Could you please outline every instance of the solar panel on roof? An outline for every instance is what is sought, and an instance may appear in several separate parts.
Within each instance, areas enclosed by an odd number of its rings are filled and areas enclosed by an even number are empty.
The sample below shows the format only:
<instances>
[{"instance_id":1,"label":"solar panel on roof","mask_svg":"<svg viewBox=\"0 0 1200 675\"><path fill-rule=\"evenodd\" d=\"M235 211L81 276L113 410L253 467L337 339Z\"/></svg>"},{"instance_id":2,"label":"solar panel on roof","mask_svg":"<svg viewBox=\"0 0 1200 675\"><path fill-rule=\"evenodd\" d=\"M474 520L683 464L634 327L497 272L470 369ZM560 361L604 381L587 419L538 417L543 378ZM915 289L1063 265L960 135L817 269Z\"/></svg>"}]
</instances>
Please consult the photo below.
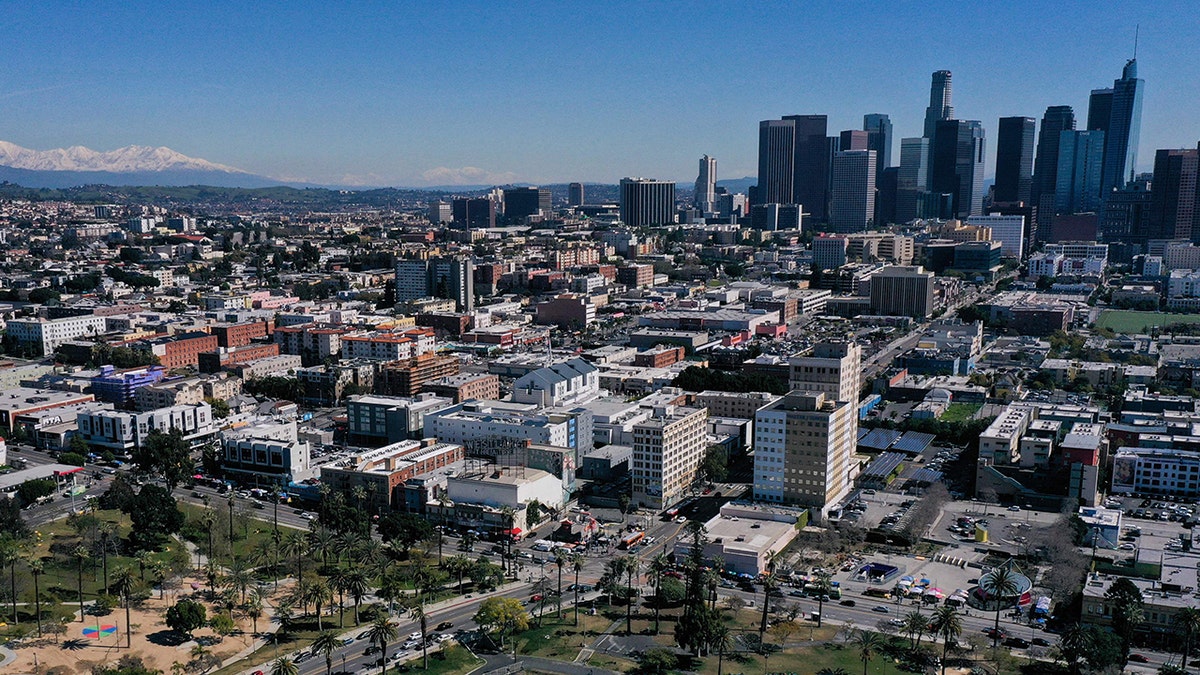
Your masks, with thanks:
<instances>
[{"instance_id":1,"label":"solar panel on roof","mask_svg":"<svg viewBox=\"0 0 1200 675\"><path fill-rule=\"evenodd\" d=\"M902 434L898 431L885 429L874 429L866 436L860 439L858 444L866 449L884 450L888 449Z\"/></svg>"},{"instance_id":2,"label":"solar panel on roof","mask_svg":"<svg viewBox=\"0 0 1200 675\"><path fill-rule=\"evenodd\" d=\"M894 450L912 454L920 454L929 448L936 437L935 435L921 432L910 431L905 433L890 447Z\"/></svg>"},{"instance_id":3,"label":"solar panel on roof","mask_svg":"<svg viewBox=\"0 0 1200 675\"><path fill-rule=\"evenodd\" d=\"M906 458L903 454L890 452L886 452L870 463L863 473L863 477L875 477L884 478L891 474Z\"/></svg>"}]
</instances>

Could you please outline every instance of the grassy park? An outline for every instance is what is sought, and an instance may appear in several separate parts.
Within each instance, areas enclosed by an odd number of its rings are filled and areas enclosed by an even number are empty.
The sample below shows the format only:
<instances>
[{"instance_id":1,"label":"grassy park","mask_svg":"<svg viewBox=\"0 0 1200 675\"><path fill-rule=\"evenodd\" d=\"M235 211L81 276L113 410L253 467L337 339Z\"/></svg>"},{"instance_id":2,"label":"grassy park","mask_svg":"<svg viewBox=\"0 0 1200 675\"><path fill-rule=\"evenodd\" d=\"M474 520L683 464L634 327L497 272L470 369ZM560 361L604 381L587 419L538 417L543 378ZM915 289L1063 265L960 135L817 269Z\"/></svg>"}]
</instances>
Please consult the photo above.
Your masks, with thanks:
<instances>
[{"instance_id":1,"label":"grassy park","mask_svg":"<svg viewBox=\"0 0 1200 675\"><path fill-rule=\"evenodd\" d=\"M1154 327L1160 327L1175 324L1200 324L1200 314L1175 314L1139 311L1119 310L1103 310L1096 323L1096 329L1110 329L1118 333L1134 334L1147 332Z\"/></svg>"},{"instance_id":2,"label":"grassy park","mask_svg":"<svg viewBox=\"0 0 1200 675\"><path fill-rule=\"evenodd\" d=\"M982 404L968 403L952 403L947 409L938 419L943 422L960 422L972 419L982 406Z\"/></svg>"}]
</instances>

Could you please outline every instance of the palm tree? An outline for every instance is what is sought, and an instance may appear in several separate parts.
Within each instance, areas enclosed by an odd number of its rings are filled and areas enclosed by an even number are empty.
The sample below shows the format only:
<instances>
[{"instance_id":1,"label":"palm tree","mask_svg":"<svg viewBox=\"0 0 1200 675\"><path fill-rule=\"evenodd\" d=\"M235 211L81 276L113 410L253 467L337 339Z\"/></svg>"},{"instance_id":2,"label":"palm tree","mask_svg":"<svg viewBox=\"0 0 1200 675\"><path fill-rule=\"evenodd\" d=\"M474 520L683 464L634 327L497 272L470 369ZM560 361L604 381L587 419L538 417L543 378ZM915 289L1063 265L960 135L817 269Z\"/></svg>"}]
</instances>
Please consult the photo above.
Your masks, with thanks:
<instances>
[{"instance_id":1,"label":"palm tree","mask_svg":"<svg viewBox=\"0 0 1200 675\"><path fill-rule=\"evenodd\" d=\"M371 643L379 646L381 651L381 675L386 675L387 649L388 642L394 640L398 634L396 626L391 623L389 617L385 616L380 616L373 621L367 632L367 639Z\"/></svg>"},{"instance_id":2,"label":"palm tree","mask_svg":"<svg viewBox=\"0 0 1200 675\"><path fill-rule=\"evenodd\" d=\"M634 591L634 576L638 573L640 565L639 559L634 555L630 554L622 558L624 571L628 579L627 588L627 609L626 614L627 634L631 634L631 617L632 607L636 599L636 595Z\"/></svg>"},{"instance_id":3,"label":"palm tree","mask_svg":"<svg viewBox=\"0 0 1200 675\"><path fill-rule=\"evenodd\" d=\"M1018 575L1010 565L1005 565L993 569L981 579L981 586L988 595L988 599L996 603L995 612L995 620L993 634L993 647L997 646L999 639L999 622L1005 599L1014 595L1018 589Z\"/></svg>"},{"instance_id":4,"label":"palm tree","mask_svg":"<svg viewBox=\"0 0 1200 675\"><path fill-rule=\"evenodd\" d=\"M234 558L224 578L224 583L239 594L241 603L245 603L247 591L253 582L253 576L250 569L243 559Z\"/></svg>"},{"instance_id":5,"label":"palm tree","mask_svg":"<svg viewBox=\"0 0 1200 675\"><path fill-rule=\"evenodd\" d=\"M130 613L131 596L136 586L136 579L131 568L123 567L117 570L114 580L114 584L113 591L122 598L125 611L125 619L127 638L127 648L131 648L131 636Z\"/></svg>"},{"instance_id":6,"label":"palm tree","mask_svg":"<svg viewBox=\"0 0 1200 675\"><path fill-rule=\"evenodd\" d=\"M207 533L207 544L206 555L211 561L214 555L213 528L217 520L216 513L210 509L206 508L201 514L199 518L201 525Z\"/></svg>"},{"instance_id":7,"label":"palm tree","mask_svg":"<svg viewBox=\"0 0 1200 675\"><path fill-rule=\"evenodd\" d=\"M821 627L823 619L823 604L826 597L828 597L832 589L832 584L830 574L823 572L816 575L816 579L814 584L818 602L817 628Z\"/></svg>"},{"instance_id":8,"label":"palm tree","mask_svg":"<svg viewBox=\"0 0 1200 675\"><path fill-rule=\"evenodd\" d=\"M557 569L557 589L558 609L559 619L561 620L563 615L562 604L562 577L563 569L566 565L568 561L567 554L561 549L556 552L554 562Z\"/></svg>"},{"instance_id":9,"label":"palm tree","mask_svg":"<svg viewBox=\"0 0 1200 675\"><path fill-rule=\"evenodd\" d=\"M164 561L158 560L154 560L150 567L152 575L160 590L160 600L165 597L165 581L168 575L169 569L168 565Z\"/></svg>"},{"instance_id":10,"label":"palm tree","mask_svg":"<svg viewBox=\"0 0 1200 675\"><path fill-rule=\"evenodd\" d=\"M32 576L34 581L35 599L35 611L37 626L38 637L42 636L41 609L40 608L40 592L39 577L44 571L44 563L39 559L34 558L28 562L29 571Z\"/></svg>"},{"instance_id":11,"label":"palm tree","mask_svg":"<svg viewBox=\"0 0 1200 675\"><path fill-rule=\"evenodd\" d=\"M648 570L648 577L649 581L655 590L654 605L654 620L655 624L654 633L657 634L660 632L660 610L662 602L661 593L661 585L665 572L669 565L669 561L665 553L660 553L651 560Z\"/></svg>"},{"instance_id":12,"label":"palm tree","mask_svg":"<svg viewBox=\"0 0 1200 675\"><path fill-rule=\"evenodd\" d=\"M20 542L8 534L4 534L0 539L0 566L7 565L10 570L10 587L11 609L12 615L11 620L14 625L18 622L17 609L16 576L15 571L16 563L21 559L20 552Z\"/></svg>"},{"instance_id":13,"label":"palm tree","mask_svg":"<svg viewBox=\"0 0 1200 675\"><path fill-rule=\"evenodd\" d=\"M1091 633L1079 623L1074 623L1066 626L1060 638L1059 653L1067 663L1072 675L1078 675L1081 662L1085 660L1093 646ZM1186 651L1184 656L1186 660Z\"/></svg>"},{"instance_id":14,"label":"palm tree","mask_svg":"<svg viewBox=\"0 0 1200 675\"><path fill-rule=\"evenodd\" d=\"M575 595L574 610L574 625L578 627L579 615L579 575L584 565L585 561L584 556L576 552L572 554L570 562L574 575L574 591Z\"/></svg>"},{"instance_id":15,"label":"palm tree","mask_svg":"<svg viewBox=\"0 0 1200 675\"><path fill-rule=\"evenodd\" d=\"M322 607L332 600L332 592L327 583L322 579L319 578L309 584L305 593L305 602L312 602L315 606L319 632L323 631L322 618Z\"/></svg>"},{"instance_id":16,"label":"palm tree","mask_svg":"<svg viewBox=\"0 0 1200 675\"><path fill-rule=\"evenodd\" d=\"M949 605L942 605L933 612L931 623L933 634L943 640L943 649L941 669L942 675L945 675L946 663L950 643L956 642L963 629L962 619L956 607Z\"/></svg>"},{"instance_id":17,"label":"palm tree","mask_svg":"<svg viewBox=\"0 0 1200 675\"><path fill-rule=\"evenodd\" d=\"M262 616L264 607L261 596L255 588L255 592L252 592L249 601L245 604L244 611L247 616L252 619L253 627L253 633L257 636L257 621Z\"/></svg>"},{"instance_id":18,"label":"palm tree","mask_svg":"<svg viewBox=\"0 0 1200 675\"><path fill-rule=\"evenodd\" d=\"M359 609L361 601L368 591L368 583L366 575L359 569L354 569L349 572L346 577L346 592L350 594L354 602L354 617L356 626L360 623L359 616Z\"/></svg>"},{"instance_id":19,"label":"palm tree","mask_svg":"<svg viewBox=\"0 0 1200 675\"><path fill-rule=\"evenodd\" d=\"M295 558L297 577L298 582L303 575L303 559L308 550L308 543L303 532L295 531L286 536L283 541L281 548L283 554Z\"/></svg>"},{"instance_id":20,"label":"palm tree","mask_svg":"<svg viewBox=\"0 0 1200 675\"><path fill-rule=\"evenodd\" d=\"M732 644L732 638L730 630L725 624L719 624L713 631L709 645L710 649L716 650L718 654L718 670L717 675L722 675L723 661L723 656Z\"/></svg>"},{"instance_id":21,"label":"palm tree","mask_svg":"<svg viewBox=\"0 0 1200 675\"><path fill-rule=\"evenodd\" d=\"M1177 629L1183 632L1184 638L1183 654L1180 666L1181 670L1186 671L1187 667L1187 661L1193 638L1200 629L1200 609L1193 607L1186 607L1179 611L1174 618Z\"/></svg>"},{"instance_id":22,"label":"palm tree","mask_svg":"<svg viewBox=\"0 0 1200 675\"><path fill-rule=\"evenodd\" d=\"M859 630L855 640L855 644L858 648L859 652L859 658L863 665L863 675L867 675L868 662L872 661L885 644L878 633L867 631Z\"/></svg>"},{"instance_id":23,"label":"palm tree","mask_svg":"<svg viewBox=\"0 0 1200 675\"><path fill-rule=\"evenodd\" d=\"M312 644L312 650L314 654L320 654L325 657L326 667L326 675L331 675L333 658L332 657L334 652L342 646L341 641L334 631L322 631L314 640Z\"/></svg>"},{"instance_id":24,"label":"palm tree","mask_svg":"<svg viewBox=\"0 0 1200 675\"><path fill-rule=\"evenodd\" d=\"M292 659L285 657L281 657L272 662L270 670L270 675L298 675L299 671L298 667Z\"/></svg>"},{"instance_id":25,"label":"palm tree","mask_svg":"<svg viewBox=\"0 0 1200 675\"><path fill-rule=\"evenodd\" d=\"M816 672L816 675L849 675L845 669L838 667L839 668L826 667Z\"/></svg>"},{"instance_id":26,"label":"palm tree","mask_svg":"<svg viewBox=\"0 0 1200 675\"><path fill-rule=\"evenodd\" d=\"M326 527L319 526L309 534L309 538L312 548L321 558L322 569L328 569L328 557L331 552L336 556L340 557L340 549L337 534L332 530Z\"/></svg>"},{"instance_id":27,"label":"palm tree","mask_svg":"<svg viewBox=\"0 0 1200 675\"><path fill-rule=\"evenodd\" d=\"M505 544L505 553L503 560L507 563L506 572L511 576L515 577L517 573L517 568L515 564L511 559L512 552L513 536L512 530L515 526L515 520L516 514L515 509L509 506L504 506L499 509L508 531L504 540Z\"/></svg>"},{"instance_id":28,"label":"palm tree","mask_svg":"<svg viewBox=\"0 0 1200 675\"><path fill-rule=\"evenodd\" d=\"M333 571L329 578L329 583L331 587L337 594L337 598L339 610L339 628L344 628L344 595L346 588L346 583L347 573L340 566Z\"/></svg>"},{"instance_id":29,"label":"palm tree","mask_svg":"<svg viewBox=\"0 0 1200 675\"><path fill-rule=\"evenodd\" d=\"M140 582L144 587L145 583L145 574L147 569L153 566L154 560L152 552L147 550L142 550L136 555L136 559L139 569L139 578Z\"/></svg>"},{"instance_id":30,"label":"palm tree","mask_svg":"<svg viewBox=\"0 0 1200 675\"><path fill-rule=\"evenodd\" d=\"M204 572L206 578L209 591L209 596L210 600L215 598L216 594L216 584L218 579L221 578L221 568L215 558L210 557L205 561Z\"/></svg>"},{"instance_id":31,"label":"palm tree","mask_svg":"<svg viewBox=\"0 0 1200 675\"><path fill-rule=\"evenodd\" d=\"M470 570L473 564L467 556L459 554L452 556L444 561L444 567L447 573L456 575L458 579L458 589L461 594L462 591L465 574Z\"/></svg>"},{"instance_id":32,"label":"palm tree","mask_svg":"<svg viewBox=\"0 0 1200 675\"><path fill-rule=\"evenodd\" d=\"M115 531L115 525L106 522L99 525L99 534L101 549L103 577L103 593L109 593L108 550L109 552L109 542Z\"/></svg>"},{"instance_id":33,"label":"palm tree","mask_svg":"<svg viewBox=\"0 0 1200 675\"><path fill-rule=\"evenodd\" d=\"M73 552L77 562L77 584L78 598L80 609L80 621L84 622L84 597L82 585L83 570L85 563L91 556L87 548L83 546L77 546Z\"/></svg>"},{"instance_id":34,"label":"palm tree","mask_svg":"<svg viewBox=\"0 0 1200 675\"><path fill-rule=\"evenodd\" d=\"M902 631L910 637L911 649L916 650L919 644L921 638L928 627L928 620L918 609L906 614L903 620Z\"/></svg>"},{"instance_id":35,"label":"palm tree","mask_svg":"<svg viewBox=\"0 0 1200 675\"><path fill-rule=\"evenodd\" d=\"M424 609L424 605L419 598L415 598L409 604L407 608L410 617L419 623L422 640L423 662L423 669L428 670L427 614Z\"/></svg>"},{"instance_id":36,"label":"palm tree","mask_svg":"<svg viewBox=\"0 0 1200 675\"><path fill-rule=\"evenodd\" d=\"M294 608L290 601L284 601L275 607L274 618L279 625L275 638L276 643L290 632L291 625L294 618Z\"/></svg>"}]
</instances>

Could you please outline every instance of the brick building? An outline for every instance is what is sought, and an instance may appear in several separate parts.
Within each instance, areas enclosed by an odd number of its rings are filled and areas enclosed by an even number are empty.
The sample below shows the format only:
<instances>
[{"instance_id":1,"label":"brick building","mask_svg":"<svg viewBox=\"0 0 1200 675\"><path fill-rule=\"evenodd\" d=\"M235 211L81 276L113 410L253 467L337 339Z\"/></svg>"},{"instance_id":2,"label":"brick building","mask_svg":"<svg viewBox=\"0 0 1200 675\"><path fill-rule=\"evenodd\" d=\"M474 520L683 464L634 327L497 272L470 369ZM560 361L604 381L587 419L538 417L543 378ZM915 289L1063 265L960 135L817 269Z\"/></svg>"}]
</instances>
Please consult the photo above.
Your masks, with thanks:
<instances>
[{"instance_id":1,"label":"brick building","mask_svg":"<svg viewBox=\"0 0 1200 675\"><path fill-rule=\"evenodd\" d=\"M152 343L150 347L153 354L159 358L160 363L164 368L171 369L190 367L195 367L199 365L199 354L217 349L219 345L217 336L201 332L191 332L179 335L173 338Z\"/></svg>"},{"instance_id":2,"label":"brick building","mask_svg":"<svg viewBox=\"0 0 1200 675\"><path fill-rule=\"evenodd\" d=\"M202 372L217 372L226 367L254 361L260 359L273 357L280 355L280 346L276 343L262 343L258 344L249 344L238 347L229 348L219 347L213 351L199 354L199 367Z\"/></svg>"},{"instance_id":3,"label":"brick building","mask_svg":"<svg viewBox=\"0 0 1200 675\"><path fill-rule=\"evenodd\" d=\"M452 399L456 404L470 399L484 400L495 400L500 398L500 381L498 376L493 374L463 373L456 375L442 377L426 383L421 386L421 391L434 394Z\"/></svg>"},{"instance_id":4,"label":"brick building","mask_svg":"<svg viewBox=\"0 0 1200 675\"><path fill-rule=\"evenodd\" d=\"M621 283L631 288L636 287L648 287L653 285L654 277L654 266L646 264L635 264L616 269L616 280Z\"/></svg>"},{"instance_id":5,"label":"brick building","mask_svg":"<svg viewBox=\"0 0 1200 675\"><path fill-rule=\"evenodd\" d=\"M442 377L457 375L460 371L460 362L457 357L429 352L405 361L385 364L379 371L376 378L376 391L381 394L397 396L413 396L420 393L422 385Z\"/></svg>"},{"instance_id":6,"label":"brick building","mask_svg":"<svg viewBox=\"0 0 1200 675\"><path fill-rule=\"evenodd\" d=\"M351 491L360 486L365 488L368 500L367 509L373 513L404 505L404 486L407 481L417 476L451 465L464 459L464 447L458 444L436 443L428 439L424 441L403 441L361 453L353 457L349 466L336 466L326 465L321 472L322 481L336 491Z\"/></svg>"},{"instance_id":7,"label":"brick building","mask_svg":"<svg viewBox=\"0 0 1200 675\"><path fill-rule=\"evenodd\" d=\"M257 339L269 337L273 334L274 326L271 321L251 321L253 322L214 325L210 329L211 333L216 336L220 347L236 347L248 344Z\"/></svg>"},{"instance_id":8,"label":"brick building","mask_svg":"<svg viewBox=\"0 0 1200 675\"><path fill-rule=\"evenodd\" d=\"M661 346L635 355L633 365L648 368L664 368L683 360L687 351L681 346Z\"/></svg>"}]
</instances>

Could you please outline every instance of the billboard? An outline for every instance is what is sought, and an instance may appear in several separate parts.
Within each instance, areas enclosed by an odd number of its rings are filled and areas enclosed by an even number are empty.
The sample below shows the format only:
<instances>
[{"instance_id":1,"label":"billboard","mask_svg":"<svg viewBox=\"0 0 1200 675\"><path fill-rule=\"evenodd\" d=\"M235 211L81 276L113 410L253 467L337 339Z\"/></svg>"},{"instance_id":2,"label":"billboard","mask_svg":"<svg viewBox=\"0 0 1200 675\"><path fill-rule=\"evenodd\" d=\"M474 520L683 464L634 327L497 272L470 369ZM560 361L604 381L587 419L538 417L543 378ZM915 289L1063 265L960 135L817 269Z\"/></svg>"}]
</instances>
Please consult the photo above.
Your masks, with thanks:
<instances>
[{"instance_id":1,"label":"billboard","mask_svg":"<svg viewBox=\"0 0 1200 675\"><path fill-rule=\"evenodd\" d=\"M1112 477L1111 492L1134 492L1134 487L1137 459L1135 455L1123 455L1119 454L1114 459Z\"/></svg>"}]
</instances>

